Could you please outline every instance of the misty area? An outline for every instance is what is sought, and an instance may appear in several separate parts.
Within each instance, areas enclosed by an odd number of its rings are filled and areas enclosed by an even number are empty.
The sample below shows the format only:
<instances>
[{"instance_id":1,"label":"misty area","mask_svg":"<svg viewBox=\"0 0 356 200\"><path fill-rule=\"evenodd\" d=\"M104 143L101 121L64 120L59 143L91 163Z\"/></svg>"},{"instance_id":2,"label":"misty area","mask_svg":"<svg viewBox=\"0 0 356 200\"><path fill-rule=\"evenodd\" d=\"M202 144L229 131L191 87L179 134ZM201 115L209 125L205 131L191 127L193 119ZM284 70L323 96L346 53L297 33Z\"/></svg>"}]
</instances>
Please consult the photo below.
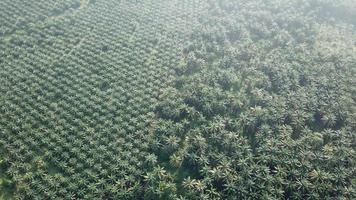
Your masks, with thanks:
<instances>
[{"instance_id":1,"label":"misty area","mask_svg":"<svg viewBox=\"0 0 356 200\"><path fill-rule=\"evenodd\" d=\"M329 200L356 200L356 0L0 0L0 200L241 200Z\"/></svg>"}]
</instances>

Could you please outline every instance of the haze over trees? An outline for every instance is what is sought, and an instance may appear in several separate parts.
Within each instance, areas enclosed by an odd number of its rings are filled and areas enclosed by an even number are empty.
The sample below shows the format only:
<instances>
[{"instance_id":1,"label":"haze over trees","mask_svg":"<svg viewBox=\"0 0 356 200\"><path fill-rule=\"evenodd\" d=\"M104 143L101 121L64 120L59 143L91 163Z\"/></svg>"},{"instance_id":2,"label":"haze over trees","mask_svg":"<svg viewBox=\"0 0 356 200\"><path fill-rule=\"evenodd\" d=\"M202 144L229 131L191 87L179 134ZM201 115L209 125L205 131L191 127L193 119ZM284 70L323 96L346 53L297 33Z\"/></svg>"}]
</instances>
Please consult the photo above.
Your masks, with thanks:
<instances>
[{"instance_id":1,"label":"haze over trees","mask_svg":"<svg viewBox=\"0 0 356 200\"><path fill-rule=\"evenodd\" d=\"M352 0L119 0L38 0L34 1L2 0L0 4L0 199L262 199L356 199L356 170L355 160L356 130L356 3Z\"/></svg>"}]
</instances>

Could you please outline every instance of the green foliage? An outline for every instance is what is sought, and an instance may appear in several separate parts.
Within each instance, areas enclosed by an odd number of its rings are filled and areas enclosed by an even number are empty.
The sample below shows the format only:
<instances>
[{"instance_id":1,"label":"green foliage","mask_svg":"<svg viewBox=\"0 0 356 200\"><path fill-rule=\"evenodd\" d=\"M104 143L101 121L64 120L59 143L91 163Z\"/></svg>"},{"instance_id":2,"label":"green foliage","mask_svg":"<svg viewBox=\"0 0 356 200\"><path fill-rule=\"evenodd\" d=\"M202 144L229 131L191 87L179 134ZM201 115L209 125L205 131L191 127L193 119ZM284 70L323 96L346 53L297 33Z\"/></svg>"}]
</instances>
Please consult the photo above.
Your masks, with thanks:
<instances>
[{"instance_id":1,"label":"green foliage","mask_svg":"<svg viewBox=\"0 0 356 200\"><path fill-rule=\"evenodd\" d=\"M185 171L193 169L190 174L185 174L184 182L177 178L178 195L187 199L319 199L342 198L351 199L355 197L354 179L355 153L354 147L355 133L354 115L355 111L354 87L352 83L355 75L355 34L352 23L329 9L348 9L339 3L328 3L321 1L234 1L208 1L208 12L201 16L202 25L192 35L189 46L184 49L185 63L175 67L177 77L170 88L165 90L156 109L155 141L159 141L162 146L156 151L162 162L167 163L170 167ZM180 141L178 147L167 150L167 137ZM325 16L334 17L333 23Z\"/></svg>"},{"instance_id":2,"label":"green foliage","mask_svg":"<svg viewBox=\"0 0 356 200\"><path fill-rule=\"evenodd\" d=\"M9 163L5 179L14 183L16 190L13 194L16 199L137 199L142 197L146 187L144 175L154 169L159 163L159 159L151 150L152 134L146 134L146 128L150 126L153 117L152 113L160 92L172 78L171 68L179 63L181 50L189 34L188 30L195 25L195 19L202 10L200 1L160 1L155 0L143 1L92 0L30 1L6 1L0 1L0 139L1 153ZM171 144L170 148L175 149L174 137L167 139Z\"/></svg>"},{"instance_id":3,"label":"green foliage","mask_svg":"<svg viewBox=\"0 0 356 200\"><path fill-rule=\"evenodd\" d=\"M0 5L0 176L0 199L247 199L356 199L355 182L356 90L355 3L351 0L250 0L85 0L37 1L1 0Z\"/></svg>"},{"instance_id":4,"label":"green foliage","mask_svg":"<svg viewBox=\"0 0 356 200\"><path fill-rule=\"evenodd\" d=\"M165 171L162 167L158 166L157 166L150 172L149 172L144 176L146 184L145 194L144 199L175 199L176 187L173 181L173 179L171 175Z\"/></svg>"},{"instance_id":5,"label":"green foliage","mask_svg":"<svg viewBox=\"0 0 356 200\"><path fill-rule=\"evenodd\" d=\"M6 172L8 167L8 165L0 156L0 199L11 199L13 194L15 190L15 185L11 179L12 178L5 174L7 173Z\"/></svg>"}]
</instances>

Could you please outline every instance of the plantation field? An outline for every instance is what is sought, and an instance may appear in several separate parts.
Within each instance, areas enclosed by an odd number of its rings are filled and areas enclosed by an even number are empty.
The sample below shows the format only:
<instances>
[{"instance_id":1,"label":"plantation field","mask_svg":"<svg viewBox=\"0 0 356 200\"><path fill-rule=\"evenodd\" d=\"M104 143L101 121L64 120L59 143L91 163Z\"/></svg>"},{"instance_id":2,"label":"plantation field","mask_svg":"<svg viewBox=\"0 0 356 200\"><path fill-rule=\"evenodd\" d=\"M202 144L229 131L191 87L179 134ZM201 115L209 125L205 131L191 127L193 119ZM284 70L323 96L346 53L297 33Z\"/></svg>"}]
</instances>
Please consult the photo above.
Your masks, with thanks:
<instances>
[{"instance_id":1,"label":"plantation field","mask_svg":"<svg viewBox=\"0 0 356 200\"><path fill-rule=\"evenodd\" d=\"M356 3L352 0L251 0L27 0L1 0L0 5L0 199L352 199L356 198Z\"/></svg>"}]
</instances>

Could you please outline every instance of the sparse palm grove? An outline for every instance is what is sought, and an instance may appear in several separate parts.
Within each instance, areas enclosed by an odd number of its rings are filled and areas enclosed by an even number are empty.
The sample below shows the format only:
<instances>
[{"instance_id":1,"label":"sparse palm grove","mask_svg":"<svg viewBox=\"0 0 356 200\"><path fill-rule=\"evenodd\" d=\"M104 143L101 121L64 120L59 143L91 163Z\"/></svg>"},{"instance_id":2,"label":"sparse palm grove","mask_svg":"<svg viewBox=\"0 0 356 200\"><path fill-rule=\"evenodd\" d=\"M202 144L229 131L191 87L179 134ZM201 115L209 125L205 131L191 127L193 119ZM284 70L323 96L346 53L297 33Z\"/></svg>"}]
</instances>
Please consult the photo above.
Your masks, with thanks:
<instances>
[{"instance_id":1,"label":"sparse palm grove","mask_svg":"<svg viewBox=\"0 0 356 200\"><path fill-rule=\"evenodd\" d=\"M356 199L356 2L351 0L108 0L0 0L0 199L190 199Z\"/></svg>"}]
</instances>

